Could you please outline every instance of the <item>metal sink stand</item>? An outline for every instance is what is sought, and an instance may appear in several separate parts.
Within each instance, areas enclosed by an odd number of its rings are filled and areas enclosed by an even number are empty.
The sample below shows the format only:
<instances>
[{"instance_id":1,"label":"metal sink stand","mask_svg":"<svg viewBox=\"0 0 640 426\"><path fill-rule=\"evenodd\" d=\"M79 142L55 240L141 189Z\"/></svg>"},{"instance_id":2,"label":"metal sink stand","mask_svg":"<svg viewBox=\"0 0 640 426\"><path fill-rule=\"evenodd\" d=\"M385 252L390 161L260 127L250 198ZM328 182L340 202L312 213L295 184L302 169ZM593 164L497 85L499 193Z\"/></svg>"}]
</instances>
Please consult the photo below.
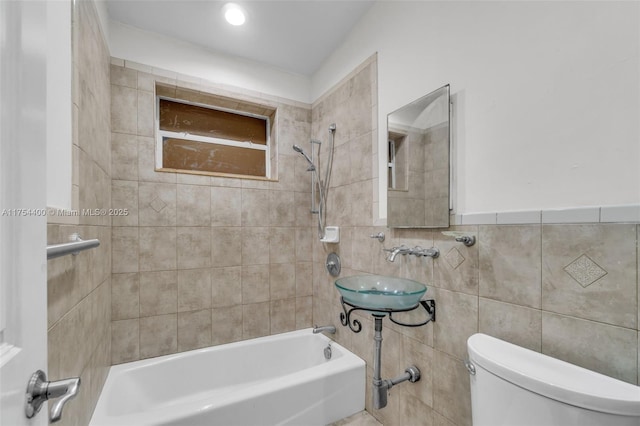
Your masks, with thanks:
<instances>
[{"instance_id":1,"label":"metal sink stand","mask_svg":"<svg viewBox=\"0 0 640 426\"><path fill-rule=\"evenodd\" d=\"M357 306L347 302L341 297L340 301L342 305L343 311L340 315L341 324L350 328L353 332L358 333L362 330L362 323L357 319L351 319L351 315L354 311L361 310L370 312L374 318L374 342L375 346L374 357L373 392L373 404L375 409L379 409L384 408L387 404L387 398L388 392L392 387L405 381L413 383L417 382L420 378L420 370L415 366L410 366L405 369L404 373L392 379L381 379L381 372L382 324L382 319L388 315L390 320L394 323L402 326L413 327L421 326L435 320L436 314L436 305L433 299L421 301L413 307L406 309L374 309ZM420 323L412 324L403 323L393 319L392 313L412 311L421 307L430 315L425 321Z\"/></svg>"}]
</instances>

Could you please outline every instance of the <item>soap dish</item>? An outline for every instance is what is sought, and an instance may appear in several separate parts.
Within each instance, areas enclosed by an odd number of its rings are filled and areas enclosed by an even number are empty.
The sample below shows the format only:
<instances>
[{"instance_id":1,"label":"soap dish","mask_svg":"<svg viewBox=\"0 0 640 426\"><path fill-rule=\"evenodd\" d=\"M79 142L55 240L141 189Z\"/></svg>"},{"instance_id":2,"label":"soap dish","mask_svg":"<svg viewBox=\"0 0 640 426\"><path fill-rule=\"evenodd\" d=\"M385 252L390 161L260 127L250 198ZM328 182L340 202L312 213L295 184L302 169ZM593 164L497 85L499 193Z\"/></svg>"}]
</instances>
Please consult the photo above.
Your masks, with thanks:
<instances>
[{"instance_id":1,"label":"soap dish","mask_svg":"<svg viewBox=\"0 0 640 426\"><path fill-rule=\"evenodd\" d=\"M324 237L319 241L326 243L339 243L340 239L339 234L339 227L337 226L327 226L326 228L325 226L325 230Z\"/></svg>"}]
</instances>

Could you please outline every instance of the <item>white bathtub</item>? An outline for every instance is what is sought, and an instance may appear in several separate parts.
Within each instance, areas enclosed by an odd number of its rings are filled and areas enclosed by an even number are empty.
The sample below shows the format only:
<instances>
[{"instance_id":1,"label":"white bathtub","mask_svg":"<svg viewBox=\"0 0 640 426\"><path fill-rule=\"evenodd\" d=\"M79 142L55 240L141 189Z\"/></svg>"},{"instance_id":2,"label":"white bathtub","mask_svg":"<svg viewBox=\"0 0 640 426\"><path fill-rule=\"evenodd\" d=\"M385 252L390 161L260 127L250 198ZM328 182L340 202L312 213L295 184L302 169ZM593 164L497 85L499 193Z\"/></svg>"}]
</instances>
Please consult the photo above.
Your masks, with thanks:
<instances>
[{"instance_id":1,"label":"white bathtub","mask_svg":"<svg viewBox=\"0 0 640 426\"><path fill-rule=\"evenodd\" d=\"M365 364L363 360L321 334L313 334L311 329L296 331L119 365L111 368L90 423L91 426L196 425L325 425L363 410L365 397ZM332 346L332 358L326 361L323 352L330 341Z\"/></svg>"}]
</instances>

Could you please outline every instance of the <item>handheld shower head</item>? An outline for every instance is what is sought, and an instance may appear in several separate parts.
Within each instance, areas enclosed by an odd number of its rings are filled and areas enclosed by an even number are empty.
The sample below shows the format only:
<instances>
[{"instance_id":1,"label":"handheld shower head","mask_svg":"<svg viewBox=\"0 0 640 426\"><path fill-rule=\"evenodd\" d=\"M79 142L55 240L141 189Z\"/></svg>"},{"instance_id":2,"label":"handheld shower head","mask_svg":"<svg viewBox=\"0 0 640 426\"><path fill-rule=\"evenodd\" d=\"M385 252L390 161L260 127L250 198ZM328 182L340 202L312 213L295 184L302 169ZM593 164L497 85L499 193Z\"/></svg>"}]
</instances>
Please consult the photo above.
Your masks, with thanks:
<instances>
[{"instance_id":1,"label":"handheld shower head","mask_svg":"<svg viewBox=\"0 0 640 426\"><path fill-rule=\"evenodd\" d=\"M302 149L298 145L294 144L293 147L294 151L298 152L299 153L304 156L304 157L307 161L309 164L309 168L306 170L309 171L314 171L316 170L315 166L312 161Z\"/></svg>"}]
</instances>

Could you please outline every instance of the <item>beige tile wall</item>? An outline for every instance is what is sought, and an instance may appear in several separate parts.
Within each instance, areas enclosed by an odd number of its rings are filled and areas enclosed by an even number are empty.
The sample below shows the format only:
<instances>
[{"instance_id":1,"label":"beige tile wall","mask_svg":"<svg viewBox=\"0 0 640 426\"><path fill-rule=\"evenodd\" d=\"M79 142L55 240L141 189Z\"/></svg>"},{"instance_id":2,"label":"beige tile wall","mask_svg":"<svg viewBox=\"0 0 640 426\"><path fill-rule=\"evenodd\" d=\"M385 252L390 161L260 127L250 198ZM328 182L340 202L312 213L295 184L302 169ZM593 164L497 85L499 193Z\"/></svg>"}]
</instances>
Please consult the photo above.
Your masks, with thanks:
<instances>
[{"instance_id":1,"label":"beige tile wall","mask_svg":"<svg viewBox=\"0 0 640 426\"><path fill-rule=\"evenodd\" d=\"M97 315L98 309L53 296L49 316L60 316L77 328L88 317L111 318L111 340L88 340L99 343L92 360L109 350L113 364L311 326L312 322L338 324L340 308L332 279L325 273L324 264L327 252L338 251L343 261L343 274L376 273L409 277L429 284L429 295L438 301L438 322L419 328L406 328L384 323L383 376L396 376L409 364L415 364L424 372L420 383L401 385L391 393L387 409L373 410L367 399L367 408L384 424L470 425L471 419L468 376L463 364L466 338L480 331L633 383L638 383L639 357L638 224L483 226L451 227L477 235L479 243L468 248L433 230L390 230L371 226L377 176L376 164L377 70L374 56L310 108L229 91L149 67L111 60L111 153L100 153L97 147L76 150L83 155L100 156L80 170L98 187L79 198L89 205L104 205L110 191L112 207L130 209L130 216L113 218L113 229L91 222L98 232L111 233L112 278L87 295L64 279L69 294L100 306L110 299L110 312ZM154 81L277 106L279 181L265 182L154 172L153 99ZM328 124L336 122L336 158L330 184L327 224L341 226L341 244L319 244L309 210L309 181L306 165L291 149L292 143L305 143L310 135L328 147ZM379 231L387 232L385 247L401 244L439 247L442 254L437 260L400 257L393 263L385 262L381 244L368 236ZM370 317L360 315L364 330L357 335L340 326L335 338L367 361L371 378L373 324ZM61 266L54 276L79 276L93 268L79 265L72 268ZM87 362L61 358L54 350L51 363L62 366L69 361L76 369ZM50 226L50 235L66 231L63 227ZM100 380L92 380L94 392L99 392ZM92 279L100 280L100 272L92 272ZM91 397L78 406L91 406ZM111 188L101 187L110 178ZM111 155L110 165L101 164Z\"/></svg>"},{"instance_id":2,"label":"beige tile wall","mask_svg":"<svg viewBox=\"0 0 640 426\"><path fill-rule=\"evenodd\" d=\"M324 268L325 255L333 251L340 253L343 267L342 276L366 273L390 274L415 279L429 285L427 296L437 301L437 321L424 327L406 328L384 321L382 361L383 379L398 375L409 365L414 364L423 372L421 381L415 384L403 383L390 392L388 407L373 411L368 388L367 409L384 425L471 425L469 377L462 361L466 356L466 340L473 333L482 332L634 384L639 382L638 230L640 224L616 224L473 226L450 227L478 236L477 244L469 248L436 230L392 230L374 227L370 206L376 171L364 166L352 174L355 164L366 165L359 154L364 139L373 146L362 153L375 152L376 137L371 111L376 105L376 63L369 61L312 106L312 137L326 140L326 125L336 122L336 153L340 152L340 166L334 167L328 206L328 224L341 226L340 244L321 244L314 238L313 288L314 322L339 325L334 338L367 361L369 387L372 373L373 328L370 316L357 315L363 323L363 331L357 335L339 324L339 296ZM382 248L401 244L439 247L442 255L436 259L399 256L393 264L385 260ZM380 230L388 235L383 245L368 236Z\"/></svg>"},{"instance_id":3,"label":"beige tile wall","mask_svg":"<svg viewBox=\"0 0 640 426\"><path fill-rule=\"evenodd\" d=\"M311 217L309 213L310 179L305 162L291 149L292 145L309 143L311 124L310 106L234 92L181 76L114 59L111 66L112 128L112 203L114 208L128 208L131 214L113 219L112 248L112 346L111 361L115 364L312 326L312 238ZM278 158L278 178L268 182L161 172L154 171L154 82L190 90L190 96L206 93L235 98L246 103L257 103L276 109L274 151Z\"/></svg>"},{"instance_id":4,"label":"beige tile wall","mask_svg":"<svg viewBox=\"0 0 640 426\"><path fill-rule=\"evenodd\" d=\"M111 288L111 220L109 216L80 216L69 218L49 217L47 240L49 244L67 242L71 234L78 233L85 239L97 238L102 242L98 248L83 252L76 256L66 256L48 261L48 379L54 380L78 376L82 378L78 396L67 404L60 424L88 424L110 366ZM78 1L73 8L73 108L74 112L73 153L74 159L73 182L75 198L73 209L109 209L111 185L109 54L98 24L97 13L91 1Z\"/></svg>"}]
</instances>

